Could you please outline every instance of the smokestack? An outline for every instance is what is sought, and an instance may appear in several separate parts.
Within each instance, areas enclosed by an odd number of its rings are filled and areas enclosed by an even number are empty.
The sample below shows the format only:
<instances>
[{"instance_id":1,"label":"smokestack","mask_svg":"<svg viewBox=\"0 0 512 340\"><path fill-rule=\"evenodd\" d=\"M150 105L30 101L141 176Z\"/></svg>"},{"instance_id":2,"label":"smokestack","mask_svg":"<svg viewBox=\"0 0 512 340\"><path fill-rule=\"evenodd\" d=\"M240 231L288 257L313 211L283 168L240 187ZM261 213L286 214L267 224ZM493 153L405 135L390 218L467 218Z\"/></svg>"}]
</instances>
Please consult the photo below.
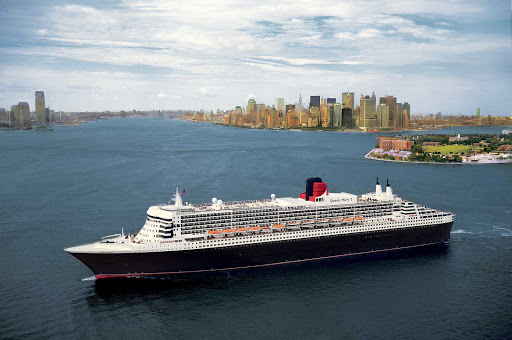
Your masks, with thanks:
<instances>
[{"instance_id":1,"label":"smokestack","mask_svg":"<svg viewBox=\"0 0 512 340\"><path fill-rule=\"evenodd\" d=\"M377 176L376 187L376 195L378 196L382 195L382 188L379 182L378 178Z\"/></svg>"},{"instance_id":2,"label":"smokestack","mask_svg":"<svg viewBox=\"0 0 512 340\"><path fill-rule=\"evenodd\" d=\"M392 198L393 196L392 190L390 185L389 183L389 179L387 179L386 190L386 195L387 197Z\"/></svg>"}]
</instances>

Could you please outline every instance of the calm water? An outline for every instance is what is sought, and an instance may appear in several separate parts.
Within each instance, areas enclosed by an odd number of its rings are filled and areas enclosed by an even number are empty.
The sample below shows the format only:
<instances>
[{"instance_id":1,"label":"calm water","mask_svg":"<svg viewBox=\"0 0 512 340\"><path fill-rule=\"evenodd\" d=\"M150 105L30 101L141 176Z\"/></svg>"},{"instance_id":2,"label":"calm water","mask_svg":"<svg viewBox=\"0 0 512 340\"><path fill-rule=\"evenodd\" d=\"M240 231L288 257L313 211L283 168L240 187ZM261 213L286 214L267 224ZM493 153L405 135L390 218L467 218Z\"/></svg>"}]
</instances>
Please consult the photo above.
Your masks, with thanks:
<instances>
[{"instance_id":1,"label":"calm water","mask_svg":"<svg viewBox=\"0 0 512 340\"><path fill-rule=\"evenodd\" d=\"M166 119L122 119L96 122L70 127L58 127L53 131L0 131L0 337L123 338L313 338L512 338L512 165L440 165L402 164L365 160L362 156L376 144L376 134L270 131L238 129ZM390 178L395 193L413 201L458 214L448 250L405 256L382 257L336 261L233 274L199 281L129 280L110 282L81 281L92 275L88 269L62 250L68 246L96 240L105 235L124 231L137 232L144 222L147 206L169 200L177 185L186 190L185 200L194 203L208 202L214 196L224 201L294 195L304 190L304 178L318 175L326 180L331 191L362 193L374 190L375 177ZM454 129L449 132L497 132L500 128Z\"/></svg>"}]
</instances>

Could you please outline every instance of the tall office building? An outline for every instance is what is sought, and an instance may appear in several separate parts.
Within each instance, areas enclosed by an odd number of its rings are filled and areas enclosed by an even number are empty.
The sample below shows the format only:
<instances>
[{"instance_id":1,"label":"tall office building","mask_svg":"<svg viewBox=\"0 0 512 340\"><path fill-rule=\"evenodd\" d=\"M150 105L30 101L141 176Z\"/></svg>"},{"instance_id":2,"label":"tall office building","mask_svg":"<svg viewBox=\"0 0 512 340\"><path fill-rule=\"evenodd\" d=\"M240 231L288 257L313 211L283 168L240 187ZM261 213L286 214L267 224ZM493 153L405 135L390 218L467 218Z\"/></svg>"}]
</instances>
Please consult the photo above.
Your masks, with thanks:
<instances>
[{"instance_id":1,"label":"tall office building","mask_svg":"<svg viewBox=\"0 0 512 340\"><path fill-rule=\"evenodd\" d=\"M385 104L379 104L377 108L377 126L380 128L389 128L389 105Z\"/></svg>"},{"instance_id":2,"label":"tall office building","mask_svg":"<svg viewBox=\"0 0 512 340\"><path fill-rule=\"evenodd\" d=\"M480 112L480 108L477 108L476 113L476 117L479 118L480 118L481 113Z\"/></svg>"},{"instance_id":3,"label":"tall office building","mask_svg":"<svg viewBox=\"0 0 512 340\"><path fill-rule=\"evenodd\" d=\"M310 96L310 100L309 107L310 109L314 107L320 109L320 96Z\"/></svg>"},{"instance_id":4,"label":"tall office building","mask_svg":"<svg viewBox=\"0 0 512 340\"><path fill-rule=\"evenodd\" d=\"M326 104L335 104L336 102L336 98L327 98L326 102L328 103Z\"/></svg>"},{"instance_id":5,"label":"tall office building","mask_svg":"<svg viewBox=\"0 0 512 340\"><path fill-rule=\"evenodd\" d=\"M380 97L379 102L379 104L385 104L389 105L389 127L392 128L397 128L400 121L399 114L400 113L396 112L397 106L397 98L392 96L387 96L383 97ZM405 102L403 105L406 104Z\"/></svg>"},{"instance_id":6,"label":"tall office building","mask_svg":"<svg viewBox=\"0 0 512 340\"><path fill-rule=\"evenodd\" d=\"M17 106L20 127L27 127L31 125L30 122L30 111L29 104L26 102L19 102Z\"/></svg>"},{"instance_id":7,"label":"tall office building","mask_svg":"<svg viewBox=\"0 0 512 340\"><path fill-rule=\"evenodd\" d=\"M342 95L342 102L341 100L342 107L351 108L353 111L355 108L354 103L355 93L353 92L343 92Z\"/></svg>"},{"instance_id":8,"label":"tall office building","mask_svg":"<svg viewBox=\"0 0 512 340\"><path fill-rule=\"evenodd\" d=\"M334 111L333 118L333 122L332 126L336 128L341 128L342 126L342 105L338 103L337 103L333 105Z\"/></svg>"},{"instance_id":9,"label":"tall office building","mask_svg":"<svg viewBox=\"0 0 512 340\"><path fill-rule=\"evenodd\" d=\"M0 108L0 120L3 121L8 121L8 113L4 108Z\"/></svg>"},{"instance_id":10,"label":"tall office building","mask_svg":"<svg viewBox=\"0 0 512 340\"><path fill-rule=\"evenodd\" d=\"M250 99L249 97L246 113L246 122L255 123L257 119L257 107L255 99L252 96Z\"/></svg>"},{"instance_id":11,"label":"tall office building","mask_svg":"<svg viewBox=\"0 0 512 340\"><path fill-rule=\"evenodd\" d=\"M300 115L302 113L303 109L302 98L300 93L297 109L297 115Z\"/></svg>"},{"instance_id":12,"label":"tall office building","mask_svg":"<svg viewBox=\"0 0 512 340\"><path fill-rule=\"evenodd\" d=\"M407 116L409 122L409 124L411 120L410 115L411 112L410 105L408 102L404 102L402 105L402 109L405 110L406 110Z\"/></svg>"},{"instance_id":13,"label":"tall office building","mask_svg":"<svg viewBox=\"0 0 512 340\"><path fill-rule=\"evenodd\" d=\"M257 104L257 116L256 123L259 124L265 124L266 117L266 113L265 111L266 107L265 104L261 103L262 104Z\"/></svg>"},{"instance_id":14,"label":"tall office building","mask_svg":"<svg viewBox=\"0 0 512 340\"><path fill-rule=\"evenodd\" d=\"M19 121L18 110L18 106L16 105L12 105L11 108L9 118L9 125L12 126L17 126L17 125Z\"/></svg>"},{"instance_id":15,"label":"tall office building","mask_svg":"<svg viewBox=\"0 0 512 340\"><path fill-rule=\"evenodd\" d=\"M401 103L397 103L396 106L395 111L397 115L398 119L397 127L400 128L404 127L403 126L403 114L402 116L403 108L403 104Z\"/></svg>"},{"instance_id":16,"label":"tall office building","mask_svg":"<svg viewBox=\"0 0 512 340\"><path fill-rule=\"evenodd\" d=\"M376 127L374 120L374 114L376 110L376 97L374 91L371 96L366 95L365 97L361 93L360 102L360 122L359 127L367 127L371 128Z\"/></svg>"},{"instance_id":17,"label":"tall office building","mask_svg":"<svg viewBox=\"0 0 512 340\"><path fill-rule=\"evenodd\" d=\"M353 110L350 108L345 108L347 107L343 108L342 109L342 127L345 128L350 129L354 128L354 123L353 125L354 120L353 115Z\"/></svg>"},{"instance_id":18,"label":"tall office building","mask_svg":"<svg viewBox=\"0 0 512 340\"><path fill-rule=\"evenodd\" d=\"M281 113L279 114L281 114L285 113L285 109L284 98L276 98L275 103L275 109Z\"/></svg>"},{"instance_id":19,"label":"tall office building","mask_svg":"<svg viewBox=\"0 0 512 340\"><path fill-rule=\"evenodd\" d=\"M39 126L45 125L46 119L45 101L44 92L42 91L36 91L35 94L35 107L36 121Z\"/></svg>"}]
</instances>

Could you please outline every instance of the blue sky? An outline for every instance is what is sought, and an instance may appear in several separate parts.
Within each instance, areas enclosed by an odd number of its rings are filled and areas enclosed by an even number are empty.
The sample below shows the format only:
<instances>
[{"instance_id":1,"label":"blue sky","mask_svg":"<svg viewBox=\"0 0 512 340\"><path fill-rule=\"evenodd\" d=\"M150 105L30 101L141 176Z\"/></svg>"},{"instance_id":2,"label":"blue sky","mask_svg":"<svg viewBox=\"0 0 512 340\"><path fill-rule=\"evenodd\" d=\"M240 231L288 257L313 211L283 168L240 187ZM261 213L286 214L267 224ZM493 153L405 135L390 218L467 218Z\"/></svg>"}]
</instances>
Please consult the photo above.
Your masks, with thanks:
<instances>
[{"instance_id":1,"label":"blue sky","mask_svg":"<svg viewBox=\"0 0 512 340\"><path fill-rule=\"evenodd\" d=\"M300 92L305 97L312 95L340 98L342 91L351 90L358 94L395 95L400 102L408 101L414 113L460 112L473 114L479 106L484 114L512 114L512 51L511 2L494 0L416 1L297 1L164 1L23 1L0 0L0 107L7 107L20 101L28 101L33 109L34 91L44 89L47 103L53 109L70 111L93 110L202 109L227 109L246 104L251 94L260 103L273 104L276 97L284 97L286 103L296 103Z\"/></svg>"}]
</instances>

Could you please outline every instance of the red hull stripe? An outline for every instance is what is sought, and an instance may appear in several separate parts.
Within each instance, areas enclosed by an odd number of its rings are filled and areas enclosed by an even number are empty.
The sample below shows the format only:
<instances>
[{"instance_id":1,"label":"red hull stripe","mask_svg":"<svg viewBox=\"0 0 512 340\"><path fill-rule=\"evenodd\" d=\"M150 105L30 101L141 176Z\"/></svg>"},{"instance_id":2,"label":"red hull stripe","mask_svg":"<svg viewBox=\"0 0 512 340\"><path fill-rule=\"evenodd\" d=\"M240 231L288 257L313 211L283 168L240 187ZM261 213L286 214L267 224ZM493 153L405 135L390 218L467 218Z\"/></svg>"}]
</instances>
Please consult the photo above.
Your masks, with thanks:
<instances>
[{"instance_id":1,"label":"red hull stripe","mask_svg":"<svg viewBox=\"0 0 512 340\"><path fill-rule=\"evenodd\" d=\"M222 268L216 269L170 272L144 273L111 274L101 274L95 275L95 279L116 278L124 278L131 277L169 275L201 273L234 270L265 267L272 266L288 264L293 263L306 262L327 259L351 256L355 255L359 255L389 251L413 248L432 245L442 243L442 242L425 243L425 244L409 246L380 250L346 254L340 255L335 255L308 259L279 262L268 264L254 265L239 267Z\"/></svg>"}]
</instances>

